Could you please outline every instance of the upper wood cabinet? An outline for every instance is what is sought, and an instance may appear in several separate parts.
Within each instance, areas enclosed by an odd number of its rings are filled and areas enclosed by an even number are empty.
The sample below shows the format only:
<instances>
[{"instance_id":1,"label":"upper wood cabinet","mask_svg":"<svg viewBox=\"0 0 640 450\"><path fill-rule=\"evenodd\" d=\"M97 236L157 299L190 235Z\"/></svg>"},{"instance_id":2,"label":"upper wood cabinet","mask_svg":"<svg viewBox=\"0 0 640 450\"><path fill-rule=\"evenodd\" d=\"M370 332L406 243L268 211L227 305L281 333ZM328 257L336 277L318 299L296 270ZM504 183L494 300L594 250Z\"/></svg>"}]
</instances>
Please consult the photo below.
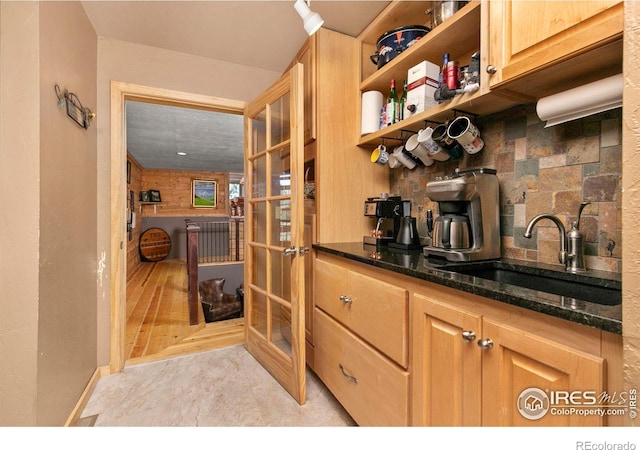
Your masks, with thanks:
<instances>
[{"instance_id":1,"label":"upper wood cabinet","mask_svg":"<svg viewBox=\"0 0 640 450\"><path fill-rule=\"evenodd\" d=\"M489 54L486 69L489 74L490 88L503 87L537 98L621 72L623 21L623 2L619 0L607 1L489 1L485 2L490 33L488 50Z\"/></svg>"}]
</instances>

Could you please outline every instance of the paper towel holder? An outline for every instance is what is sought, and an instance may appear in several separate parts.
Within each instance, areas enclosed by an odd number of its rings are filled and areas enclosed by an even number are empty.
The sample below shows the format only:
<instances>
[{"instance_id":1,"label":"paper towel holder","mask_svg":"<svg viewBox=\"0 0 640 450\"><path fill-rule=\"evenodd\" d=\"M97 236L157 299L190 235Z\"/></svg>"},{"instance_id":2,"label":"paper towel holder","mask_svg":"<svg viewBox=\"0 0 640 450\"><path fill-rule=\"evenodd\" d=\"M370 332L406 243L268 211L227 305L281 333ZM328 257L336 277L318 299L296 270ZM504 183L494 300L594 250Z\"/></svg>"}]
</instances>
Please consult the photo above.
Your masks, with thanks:
<instances>
[{"instance_id":1,"label":"paper towel holder","mask_svg":"<svg viewBox=\"0 0 640 450\"><path fill-rule=\"evenodd\" d=\"M536 109L537 114L540 119L547 122L545 128L617 108L622 106L623 78L622 74L618 74L597 81L542 98L537 102Z\"/></svg>"}]
</instances>

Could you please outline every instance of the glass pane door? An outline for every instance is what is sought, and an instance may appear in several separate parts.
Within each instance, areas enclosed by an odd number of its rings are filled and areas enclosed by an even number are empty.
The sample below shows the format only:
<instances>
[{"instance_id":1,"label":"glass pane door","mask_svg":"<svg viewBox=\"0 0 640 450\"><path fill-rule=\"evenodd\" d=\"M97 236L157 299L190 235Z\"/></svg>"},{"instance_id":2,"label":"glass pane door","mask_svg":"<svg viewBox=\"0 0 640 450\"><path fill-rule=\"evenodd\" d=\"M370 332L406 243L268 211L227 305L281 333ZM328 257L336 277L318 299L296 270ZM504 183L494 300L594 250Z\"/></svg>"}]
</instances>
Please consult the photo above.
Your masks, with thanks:
<instances>
[{"instance_id":1,"label":"glass pane door","mask_svg":"<svg viewBox=\"0 0 640 450\"><path fill-rule=\"evenodd\" d=\"M296 65L268 90L248 105L245 114L248 201L245 206L245 219L247 223L247 251L245 261L245 304L246 346L249 351L283 386L301 405L305 400L304 273L304 256L299 250L303 241L303 155L302 100L302 65Z\"/></svg>"}]
</instances>

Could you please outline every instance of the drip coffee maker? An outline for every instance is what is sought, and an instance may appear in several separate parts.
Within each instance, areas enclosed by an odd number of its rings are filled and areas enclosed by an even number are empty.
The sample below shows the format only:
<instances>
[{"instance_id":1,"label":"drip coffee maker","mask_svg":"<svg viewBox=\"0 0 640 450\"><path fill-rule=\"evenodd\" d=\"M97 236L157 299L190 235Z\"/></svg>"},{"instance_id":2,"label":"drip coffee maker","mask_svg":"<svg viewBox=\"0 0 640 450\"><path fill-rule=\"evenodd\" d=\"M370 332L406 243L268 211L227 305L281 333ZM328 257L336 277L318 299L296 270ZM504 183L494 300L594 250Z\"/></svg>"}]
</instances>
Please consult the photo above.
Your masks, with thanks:
<instances>
[{"instance_id":1,"label":"drip coffee maker","mask_svg":"<svg viewBox=\"0 0 640 450\"><path fill-rule=\"evenodd\" d=\"M433 227L428 223L429 230L432 235L432 244L424 248L424 255L428 257L439 257L451 261L474 261L500 258L499 195L498 180L494 169L481 168L462 171L457 169L454 174L427 183L426 193L429 198L438 204L438 216L433 222Z\"/></svg>"}]
</instances>

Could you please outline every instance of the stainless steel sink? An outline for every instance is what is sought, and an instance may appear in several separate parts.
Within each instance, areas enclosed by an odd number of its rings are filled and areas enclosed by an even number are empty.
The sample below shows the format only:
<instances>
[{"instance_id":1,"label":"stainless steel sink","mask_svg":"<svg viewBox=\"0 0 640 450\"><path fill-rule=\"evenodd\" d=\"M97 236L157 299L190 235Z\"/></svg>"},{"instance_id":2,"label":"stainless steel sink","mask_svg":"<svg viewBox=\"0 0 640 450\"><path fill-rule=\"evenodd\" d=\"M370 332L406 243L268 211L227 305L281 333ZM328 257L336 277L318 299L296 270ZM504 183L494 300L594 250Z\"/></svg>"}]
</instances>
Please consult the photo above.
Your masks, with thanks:
<instances>
[{"instance_id":1,"label":"stainless steel sink","mask_svg":"<svg viewBox=\"0 0 640 450\"><path fill-rule=\"evenodd\" d=\"M620 305L622 300L621 291L618 282L603 283L601 279L588 276L580 276L560 271L539 268L530 266L505 263L500 261L482 262L447 266L445 270L493 281L500 283L552 294L603 305Z\"/></svg>"}]
</instances>

